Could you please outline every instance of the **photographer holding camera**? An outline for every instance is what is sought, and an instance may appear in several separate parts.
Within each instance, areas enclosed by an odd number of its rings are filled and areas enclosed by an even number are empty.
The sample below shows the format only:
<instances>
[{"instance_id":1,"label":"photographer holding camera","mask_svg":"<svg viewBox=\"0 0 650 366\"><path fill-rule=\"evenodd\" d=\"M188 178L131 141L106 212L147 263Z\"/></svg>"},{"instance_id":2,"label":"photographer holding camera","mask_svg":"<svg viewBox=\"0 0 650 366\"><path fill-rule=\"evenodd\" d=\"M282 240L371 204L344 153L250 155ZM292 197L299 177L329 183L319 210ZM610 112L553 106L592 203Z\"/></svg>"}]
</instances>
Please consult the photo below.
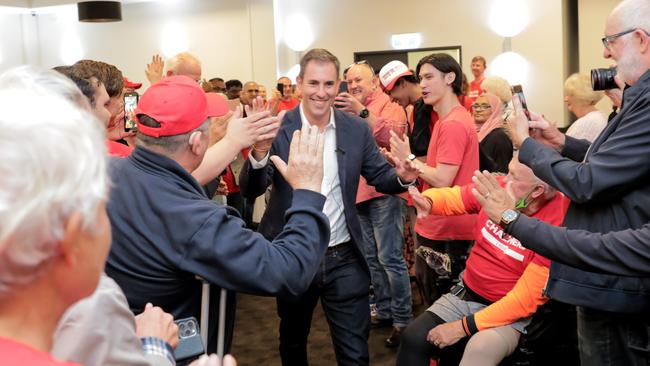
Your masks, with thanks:
<instances>
[{"instance_id":1,"label":"photographer holding camera","mask_svg":"<svg viewBox=\"0 0 650 366\"><path fill-rule=\"evenodd\" d=\"M603 56L615 60L618 77L628 85L624 91L621 109L589 148L588 141L566 137L541 117L533 114L530 123L521 112L520 104L516 101L517 113L510 124L514 144L520 147L519 160L532 168L536 176L562 191L572 201L563 224L570 229L580 229L600 233L639 228L650 221L650 165L647 159L650 149L650 3L646 0L624 0L612 12L606 21ZM649 359L649 318L644 315L650 308L650 279L591 272L554 262L545 291L552 298L577 306L579 345L582 365L647 364ZM519 212L504 209L501 223L507 231L518 225ZM483 190L479 193L487 200L493 192ZM534 138L530 138L529 128L534 128Z\"/></svg>"}]
</instances>

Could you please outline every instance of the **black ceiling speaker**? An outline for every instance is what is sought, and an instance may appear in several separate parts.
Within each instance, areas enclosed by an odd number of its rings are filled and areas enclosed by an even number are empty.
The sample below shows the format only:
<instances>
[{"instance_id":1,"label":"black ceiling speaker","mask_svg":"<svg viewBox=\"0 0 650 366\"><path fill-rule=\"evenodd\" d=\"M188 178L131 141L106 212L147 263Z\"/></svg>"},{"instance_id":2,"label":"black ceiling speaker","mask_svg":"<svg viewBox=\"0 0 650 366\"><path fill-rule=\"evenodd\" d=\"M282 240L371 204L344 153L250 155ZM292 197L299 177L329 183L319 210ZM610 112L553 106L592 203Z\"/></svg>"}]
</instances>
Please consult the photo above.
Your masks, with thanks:
<instances>
[{"instance_id":1,"label":"black ceiling speaker","mask_svg":"<svg viewBox=\"0 0 650 366\"><path fill-rule=\"evenodd\" d=\"M84 1L78 3L78 19L82 22L113 22L122 20L121 7L121 3L118 1Z\"/></svg>"}]
</instances>

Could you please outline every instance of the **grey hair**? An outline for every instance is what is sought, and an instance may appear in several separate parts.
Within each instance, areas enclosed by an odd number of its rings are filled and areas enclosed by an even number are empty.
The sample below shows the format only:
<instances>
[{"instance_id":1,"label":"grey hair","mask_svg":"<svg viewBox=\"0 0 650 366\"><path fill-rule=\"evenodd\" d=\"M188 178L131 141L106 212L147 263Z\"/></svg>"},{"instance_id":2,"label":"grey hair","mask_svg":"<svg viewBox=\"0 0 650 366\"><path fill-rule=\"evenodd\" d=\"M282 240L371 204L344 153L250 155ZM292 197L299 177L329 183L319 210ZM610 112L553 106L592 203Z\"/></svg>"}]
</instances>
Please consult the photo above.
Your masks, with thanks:
<instances>
[{"instance_id":1,"label":"grey hair","mask_svg":"<svg viewBox=\"0 0 650 366\"><path fill-rule=\"evenodd\" d=\"M640 28L650 33L650 1L646 0L624 0L616 6L612 13L616 15L616 18L625 29L621 29L621 31L634 28Z\"/></svg>"},{"instance_id":2,"label":"grey hair","mask_svg":"<svg viewBox=\"0 0 650 366\"><path fill-rule=\"evenodd\" d=\"M200 132L207 133L209 126L210 119L208 117L200 126L193 130L184 134L169 136L154 137L146 135L138 131L136 137L137 138L136 142L137 144L147 148L161 149L168 154L173 154L189 146L190 138L193 132ZM145 125L154 124L160 124L151 117L144 115L140 115L139 118L140 123L145 123Z\"/></svg>"},{"instance_id":3,"label":"grey hair","mask_svg":"<svg viewBox=\"0 0 650 366\"><path fill-rule=\"evenodd\" d=\"M84 229L90 229L96 217L97 207L107 199L108 180L106 169L105 127L90 113L86 99L71 81L53 71L36 71L27 67L8 71L0 76L0 174L4 177L0 181L0 294L10 292L12 288L32 282L57 254L57 244L64 235L64 226L71 215L77 213L82 216Z\"/></svg>"}]
</instances>

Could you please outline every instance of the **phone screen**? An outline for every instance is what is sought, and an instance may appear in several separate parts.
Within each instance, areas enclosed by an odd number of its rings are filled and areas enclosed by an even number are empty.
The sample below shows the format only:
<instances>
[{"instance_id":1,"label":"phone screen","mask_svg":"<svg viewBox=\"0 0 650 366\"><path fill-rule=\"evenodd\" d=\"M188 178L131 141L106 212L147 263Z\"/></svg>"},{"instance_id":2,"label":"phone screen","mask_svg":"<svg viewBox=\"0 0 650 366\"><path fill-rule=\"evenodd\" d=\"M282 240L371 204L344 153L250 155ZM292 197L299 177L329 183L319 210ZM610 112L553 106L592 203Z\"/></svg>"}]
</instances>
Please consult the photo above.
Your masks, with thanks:
<instances>
[{"instance_id":1,"label":"phone screen","mask_svg":"<svg viewBox=\"0 0 650 366\"><path fill-rule=\"evenodd\" d=\"M135 111L140 96L136 93L129 93L124 96L125 126L125 131L129 132L137 128L137 122L135 116Z\"/></svg>"},{"instance_id":2,"label":"phone screen","mask_svg":"<svg viewBox=\"0 0 650 366\"><path fill-rule=\"evenodd\" d=\"M525 114L527 117L529 121L530 119L530 113L528 109L526 100L524 95L523 90L521 85L513 85L512 87L512 91L513 95L517 95L518 96Z\"/></svg>"}]
</instances>

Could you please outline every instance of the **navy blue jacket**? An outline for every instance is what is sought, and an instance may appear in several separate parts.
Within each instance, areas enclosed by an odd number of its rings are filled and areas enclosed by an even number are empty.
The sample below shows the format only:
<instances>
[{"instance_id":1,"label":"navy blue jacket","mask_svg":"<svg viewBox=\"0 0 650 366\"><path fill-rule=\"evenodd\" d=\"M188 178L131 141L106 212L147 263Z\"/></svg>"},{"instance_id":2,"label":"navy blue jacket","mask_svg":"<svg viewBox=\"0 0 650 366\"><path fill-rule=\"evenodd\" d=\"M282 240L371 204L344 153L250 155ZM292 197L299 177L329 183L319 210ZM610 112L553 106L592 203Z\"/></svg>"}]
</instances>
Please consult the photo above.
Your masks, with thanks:
<instances>
[{"instance_id":1,"label":"navy blue jacket","mask_svg":"<svg viewBox=\"0 0 650 366\"><path fill-rule=\"evenodd\" d=\"M286 203L290 207L286 212L286 226L272 243L257 233L247 229L235 210L209 200L196 180L174 160L137 146L129 158L114 161L111 172L113 186L107 206L112 228L112 245L106 267L107 274L117 281L124 292L134 313L141 312L148 301L179 318L191 316L199 317L200 309L201 287L194 275L200 276L213 284L230 290L261 295L296 295L305 291L313 279L326 248L329 237L329 223L322 211L325 199L324 195L304 190L294 192L295 200Z\"/></svg>"},{"instance_id":2,"label":"navy blue jacket","mask_svg":"<svg viewBox=\"0 0 650 366\"><path fill-rule=\"evenodd\" d=\"M650 277L650 223L636 230L630 229L603 234L549 225L540 220L521 215L515 222L508 225L508 233L520 240L522 245L552 260L585 270L627 276Z\"/></svg>"},{"instance_id":3,"label":"navy blue jacket","mask_svg":"<svg viewBox=\"0 0 650 366\"><path fill-rule=\"evenodd\" d=\"M531 167L536 176L563 192L572 201L565 216L564 225L570 229L582 229L597 233L639 228L650 221L650 71L647 71L635 84L625 90L622 110L614 117L590 147L586 140L578 140L568 137L562 155L532 139L526 139L522 145L519 157L521 162ZM551 297L566 303L613 312L630 313L647 312L650 308L650 278L625 277L582 270L553 261L547 286L547 292Z\"/></svg>"},{"instance_id":4,"label":"navy blue jacket","mask_svg":"<svg viewBox=\"0 0 650 366\"><path fill-rule=\"evenodd\" d=\"M366 121L333 108L335 114L338 169L347 227L359 255L367 271L367 265L362 249L362 233L356 210L356 198L360 177L362 174L369 184L375 187L379 192L392 194L404 192L405 188L399 182L394 168L389 165L378 149L369 127ZM245 197L254 198L264 193L267 187L272 184L272 191L265 213L257 230L267 238L275 238L280 232L285 222L285 213L293 199L292 189L270 161L263 169L253 169L248 160L240 174L240 190ZM289 145L294 131L301 128L300 107L288 111L273 143L270 154L276 155L288 162Z\"/></svg>"}]
</instances>

